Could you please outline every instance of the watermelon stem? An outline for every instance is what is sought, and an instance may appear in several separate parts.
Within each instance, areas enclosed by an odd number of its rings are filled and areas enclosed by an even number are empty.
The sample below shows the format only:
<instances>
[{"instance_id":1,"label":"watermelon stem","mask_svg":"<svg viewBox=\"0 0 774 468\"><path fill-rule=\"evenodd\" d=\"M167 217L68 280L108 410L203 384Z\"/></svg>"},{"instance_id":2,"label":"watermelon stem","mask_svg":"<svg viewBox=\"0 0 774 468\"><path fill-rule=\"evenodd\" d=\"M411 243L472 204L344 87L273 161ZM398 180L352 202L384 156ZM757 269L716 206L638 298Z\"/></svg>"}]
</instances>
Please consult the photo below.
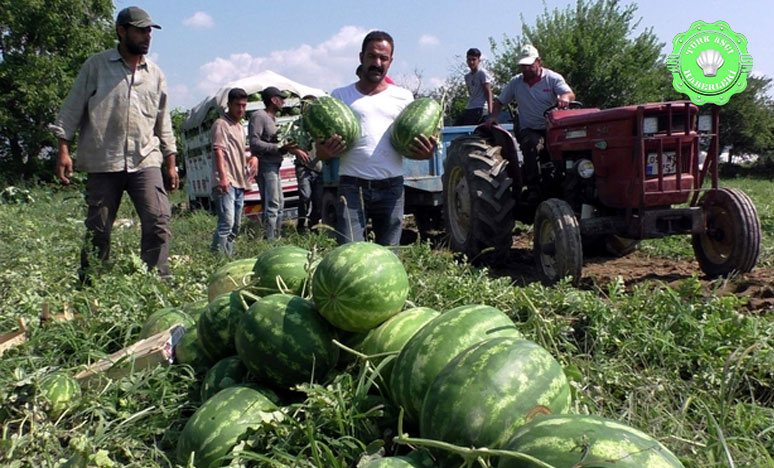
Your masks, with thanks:
<instances>
[{"instance_id":1,"label":"watermelon stem","mask_svg":"<svg viewBox=\"0 0 774 468\"><path fill-rule=\"evenodd\" d=\"M398 435L393 438L394 443L405 445L412 445L421 446L443 450L460 456L465 460L462 466L467 467L477 462L483 467L489 466L483 460L491 457L504 457L527 461L537 468L556 468L556 467L524 453L513 451L496 449L468 447L463 447L437 440L411 437L403 431L404 410L401 406L398 421Z\"/></svg>"}]
</instances>

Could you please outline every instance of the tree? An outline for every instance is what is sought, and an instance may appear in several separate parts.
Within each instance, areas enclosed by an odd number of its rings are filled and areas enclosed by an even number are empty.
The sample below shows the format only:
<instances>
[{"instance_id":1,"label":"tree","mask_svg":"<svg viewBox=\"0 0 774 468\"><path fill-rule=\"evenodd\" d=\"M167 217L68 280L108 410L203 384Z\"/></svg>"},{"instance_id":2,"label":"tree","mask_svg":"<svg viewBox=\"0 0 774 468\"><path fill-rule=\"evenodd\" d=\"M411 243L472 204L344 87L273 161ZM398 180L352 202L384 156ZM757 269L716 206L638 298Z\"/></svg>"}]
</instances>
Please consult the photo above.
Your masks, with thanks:
<instances>
[{"instance_id":1,"label":"tree","mask_svg":"<svg viewBox=\"0 0 774 468\"><path fill-rule=\"evenodd\" d=\"M619 0L599 0L592 2L578 0L574 7L570 6L563 10L544 11L537 19L534 26L523 24L521 37L512 38L504 37L500 44L490 37L490 44L495 56L492 70L498 82L505 83L518 72L518 53L523 44L530 43L538 49L545 66L562 74L586 107L606 108L652 101L660 101L677 95L671 85L671 76L666 68L662 51L664 44L660 43L650 27L632 39L629 35L639 27L640 19L635 20L636 3L621 7Z\"/></svg>"},{"instance_id":2,"label":"tree","mask_svg":"<svg viewBox=\"0 0 774 468\"><path fill-rule=\"evenodd\" d=\"M452 67L451 76L447 77L442 85L426 94L439 102L443 102L444 108L444 125L451 125L464 110L468 101L468 92L464 80L464 75L468 72L468 68L465 64L464 58L460 58L460 56L455 56L455 63L458 64Z\"/></svg>"},{"instance_id":3,"label":"tree","mask_svg":"<svg viewBox=\"0 0 774 468\"><path fill-rule=\"evenodd\" d=\"M740 93L733 95L728 102L720 108L720 147L730 146L729 159L734 155L747 154L758 154L762 155L774 152L774 102L768 95L768 91L771 85L772 79L764 76L748 76L746 89Z\"/></svg>"},{"instance_id":4,"label":"tree","mask_svg":"<svg viewBox=\"0 0 774 468\"><path fill-rule=\"evenodd\" d=\"M4 178L11 179L38 177L53 178L53 158L50 154L57 142L48 127L53 121L82 64L89 55L115 45L115 32L113 24L113 5L111 0L0 0L0 161L3 165Z\"/></svg>"}]
</instances>

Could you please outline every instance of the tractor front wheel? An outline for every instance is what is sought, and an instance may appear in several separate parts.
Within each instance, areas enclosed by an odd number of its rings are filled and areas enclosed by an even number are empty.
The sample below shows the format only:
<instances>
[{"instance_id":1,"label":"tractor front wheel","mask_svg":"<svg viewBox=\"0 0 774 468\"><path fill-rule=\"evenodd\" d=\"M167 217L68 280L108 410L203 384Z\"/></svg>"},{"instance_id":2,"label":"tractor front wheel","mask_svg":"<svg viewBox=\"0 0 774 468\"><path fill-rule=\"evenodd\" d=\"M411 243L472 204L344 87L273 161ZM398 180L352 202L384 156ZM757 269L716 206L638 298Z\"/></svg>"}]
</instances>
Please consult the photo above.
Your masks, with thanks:
<instances>
[{"instance_id":1,"label":"tractor front wheel","mask_svg":"<svg viewBox=\"0 0 774 468\"><path fill-rule=\"evenodd\" d=\"M731 187L708 191L699 203L704 209L706 228L704 233L693 235L692 241L695 254L702 271L710 276L724 276L733 272L746 273L753 269L760 253L761 229L757 211L751 200L743 191Z\"/></svg>"},{"instance_id":2,"label":"tractor front wheel","mask_svg":"<svg viewBox=\"0 0 774 468\"><path fill-rule=\"evenodd\" d=\"M577 284L581 278L583 259L583 250L579 224L571 207L567 202L557 199L549 199L538 205L534 223L534 253L538 274L545 285L552 285L567 276L572 277L573 284Z\"/></svg>"}]
</instances>

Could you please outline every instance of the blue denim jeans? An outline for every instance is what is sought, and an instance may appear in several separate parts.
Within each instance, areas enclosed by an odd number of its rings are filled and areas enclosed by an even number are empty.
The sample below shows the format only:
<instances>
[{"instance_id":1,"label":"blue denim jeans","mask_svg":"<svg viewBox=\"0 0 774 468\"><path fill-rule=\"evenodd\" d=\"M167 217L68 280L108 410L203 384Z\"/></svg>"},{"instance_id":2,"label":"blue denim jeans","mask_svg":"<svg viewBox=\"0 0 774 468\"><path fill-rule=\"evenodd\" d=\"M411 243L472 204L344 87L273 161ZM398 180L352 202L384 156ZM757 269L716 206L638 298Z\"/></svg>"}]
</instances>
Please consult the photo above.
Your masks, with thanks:
<instances>
[{"instance_id":1,"label":"blue denim jeans","mask_svg":"<svg viewBox=\"0 0 774 468\"><path fill-rule=\"evenodd\" d=\"M260 161L257 178L263 206L262 225L265 238L270 241L282 236L280 231L282 219L282 214L284 203L284 199L281 186L280 169L281 163L273 163Z\"/></svg>"},{"instance_id":2,"label":"blue denim jeans","mask_svg":"<svg viewBox=\"0 0 774 468\"><path fill-rule=\"evenodd\" d=\"M230 257L233 253L233 243L235 238L238 234L241 227L241 222L244 203L244 190L230 185L227 193L222 193L215 191L212 196L217 214L217 226L213 236L211 250L215 252L220 251Z\"/></svg>"},{"instance_id":3,"label":"blue denim jeans","mask_svg":"<svg viewBox=\"0 0 774 468\"><path fill-rule=\"evenodd\" d=\"M321 218L321 210L323 191L323 179L322 174L302 165L296 165L295 170L298 186L299 204L297 225L297 229L299 233L305 232L307 226L310 228L318 224Z\"/></svg>"},{"instance_id":4,"label":"blue denim jeans","mask_svg":"<svg viewBox=\"0 0 774 468\"><path fill-rule=\"evenodd\" d=\"M339 244L366 240L365 231L368 219L371 219L376 243L386 246L399 245L402 231L402 220L404 212L404 188L401 182L388 187L370 188L363 185L340 181L338 188L337 219L337 240Z\"/></svg>"}]
</instances>

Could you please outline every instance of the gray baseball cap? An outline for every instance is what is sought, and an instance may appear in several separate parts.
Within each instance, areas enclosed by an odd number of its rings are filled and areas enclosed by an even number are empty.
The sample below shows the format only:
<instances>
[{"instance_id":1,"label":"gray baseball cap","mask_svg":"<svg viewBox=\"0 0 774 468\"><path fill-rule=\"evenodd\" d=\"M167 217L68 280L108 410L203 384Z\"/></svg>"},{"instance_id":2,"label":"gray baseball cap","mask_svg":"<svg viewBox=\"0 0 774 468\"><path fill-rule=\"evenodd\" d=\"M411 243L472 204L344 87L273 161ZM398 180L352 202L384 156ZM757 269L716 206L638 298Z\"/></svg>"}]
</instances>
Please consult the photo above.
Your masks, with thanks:
<instances>
[{"instance_id":1,"label":"gray baseball cap","mask_svg":"<svg viewBox=\"0 0 774 468\"><path fill-rule=\"evenodd\" d=\"M144 10L136 6L132 6L124 9L119 12L116 19L116 25L124 25L128 24L140 28L153 27L161 30L161 26L153 22L149 14Z\"/></svg>"}]
</instances>

